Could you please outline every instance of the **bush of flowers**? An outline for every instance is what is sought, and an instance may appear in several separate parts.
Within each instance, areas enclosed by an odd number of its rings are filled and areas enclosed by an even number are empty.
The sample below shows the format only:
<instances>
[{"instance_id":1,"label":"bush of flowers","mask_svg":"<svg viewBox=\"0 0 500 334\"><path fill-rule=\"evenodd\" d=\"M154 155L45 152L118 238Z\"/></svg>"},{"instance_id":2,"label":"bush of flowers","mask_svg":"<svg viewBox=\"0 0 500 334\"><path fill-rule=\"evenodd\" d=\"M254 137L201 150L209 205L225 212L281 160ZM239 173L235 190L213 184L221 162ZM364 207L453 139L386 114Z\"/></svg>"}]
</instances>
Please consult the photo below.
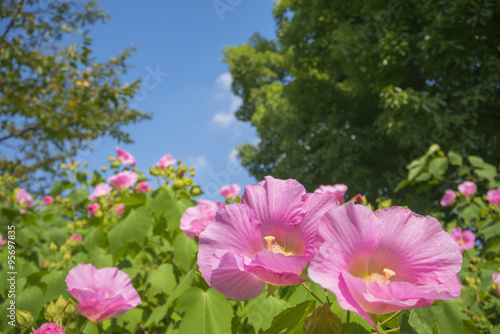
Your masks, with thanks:
<instances>
[{"instance_id":1,"label":"bush of flowers","mask_svg":"<svg viewBox=\"0 0 500 334\"><path fill-rule=\"evenodd\" d=\"M324 185L310 193L296 179L280 180L270 176L242 190L238 185L228 185L220 189L220 202L203 199L202 189L193 182L194 170L166 153L148 173L138 172L132 154L118 148L102 171L88 171L84 163L70 162L59 167L59 175L51 188L36 196L24 189L15 187L17 180L8 175L1 175L0 214L3 223L0 227L0 331L6 333L378 333L500 333L500 182L497 168L473 156L465 159L455 152L444 153L434 146L426 154L409 165L409 176L397 187L406 193L429 197L437 191L443 195L417 214L412 208L393 206L390 199L381 198L372 206L363 193L348 199L346 184Z\"/></svg>"}]
</instances>

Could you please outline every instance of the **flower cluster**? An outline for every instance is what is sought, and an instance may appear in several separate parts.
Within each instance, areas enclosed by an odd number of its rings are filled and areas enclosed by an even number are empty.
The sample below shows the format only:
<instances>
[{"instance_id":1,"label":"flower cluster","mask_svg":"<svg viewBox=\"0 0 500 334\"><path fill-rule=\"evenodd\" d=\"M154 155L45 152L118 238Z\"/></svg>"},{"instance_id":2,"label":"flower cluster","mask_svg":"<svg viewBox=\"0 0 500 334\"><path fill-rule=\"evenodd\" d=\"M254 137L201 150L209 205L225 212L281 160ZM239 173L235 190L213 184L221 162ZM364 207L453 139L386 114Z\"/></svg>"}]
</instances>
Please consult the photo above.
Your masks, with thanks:
<instances>
[{"instance_id":1,"label":"flower cluster","mask_svg":"<svg viewBox=\"0 0 500 334\"><path fill-rule=\"evenodd\" d=\"M206 227L206 222L211 220L215 206L203 209L201 205L210 205L202 202L183 217L186 226L193 222L200 226L198 264L202 275L208 284L231 299L246 300L256 297L262 293L267 283L274 286L295 285L305 281L304 270L309 264L308 274L312 280L335 294L341 307L359 314L375 327L377 315L418 307L427 307L436 299L454 299L460 295L461 284L457 274L461 268L462 256L460 246L443 230L437 218L419 216L408 209L394 207L373 212L370 208L351 201L342 205L347 187L343 185L323 186L311 194L296 180L281 180L267 176L263 182L245 187L241 202L219 208L212 222ZM204 210L211 214L199 214ZM185 229L185 233L197 233Z\"/></svg>"}]
</instances>

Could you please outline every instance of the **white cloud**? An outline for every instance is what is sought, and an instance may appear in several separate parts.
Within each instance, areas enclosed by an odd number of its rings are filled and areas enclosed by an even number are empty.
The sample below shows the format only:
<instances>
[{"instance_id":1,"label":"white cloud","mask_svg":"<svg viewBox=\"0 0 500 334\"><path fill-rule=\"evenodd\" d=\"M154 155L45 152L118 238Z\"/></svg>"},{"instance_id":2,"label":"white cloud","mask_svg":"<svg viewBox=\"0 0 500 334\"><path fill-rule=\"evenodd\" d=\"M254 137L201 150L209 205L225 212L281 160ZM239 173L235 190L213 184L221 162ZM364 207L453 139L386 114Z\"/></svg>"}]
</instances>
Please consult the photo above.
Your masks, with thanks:
<instances>
[{"instance_id":1,"label":"white cloud","mask_svg":"<svg viewBox=\"0 0 500 334\"><path fill-rule=\"evenodd\" d=\"M238 161L237 157L238 159L238 152L236 148L233 148L229 155L229 161L233 163Z\"/></svg>"},{"instance_id":2,"label":"white cloud","mask_svg":"<svg viewBox=\"0 0 500 334\"><path fill-rule=\"evenodd\" d=\"M191 158L189 159L190 163L191 166L195 168L196 171L198 171L208 166L209 164L206 158L202 155L195 158Z\"/></svg>"},{"instance_id":3,"label":"white cloud","mask_svg":"<svg viewBox=\"0 0 500 334\"><path fill-rule=\"evenodd\" d=\"M231 89L231 86L233 79L230 73L228 72L221 74L216 80L217 84L218 84L224 88L224 89L229 90Z\"/></svg>"},{"instance_id":4,"label":"white cloud","mask_svg":"<svg viewBox=\"0 0 500 334\"><path fill-rule=\"evenodd\" d=\"M220 112L215 114L212 120L212 122L218 125L225 127L229 126L231 124L237 120L232 112L227 113L223 112Z\"/></svg>"}]
</instances>

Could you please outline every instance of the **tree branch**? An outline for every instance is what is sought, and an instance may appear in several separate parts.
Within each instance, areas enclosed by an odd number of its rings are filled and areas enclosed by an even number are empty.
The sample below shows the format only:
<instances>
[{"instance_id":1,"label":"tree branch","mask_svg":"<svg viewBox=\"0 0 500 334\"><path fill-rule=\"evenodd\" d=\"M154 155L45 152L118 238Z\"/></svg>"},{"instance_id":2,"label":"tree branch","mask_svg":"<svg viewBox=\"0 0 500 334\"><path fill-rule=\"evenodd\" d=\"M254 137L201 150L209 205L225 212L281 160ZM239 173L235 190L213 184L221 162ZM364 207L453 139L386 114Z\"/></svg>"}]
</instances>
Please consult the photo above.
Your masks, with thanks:
<instances>
[{"instance_id":1,"label":"tree branch","mask_svg":"<svg viewBox=\"0 0 500 334\"><path fill-rule=\"evenodd\" d=\"M23 7L24 1L25 0L19 0L18 9L18 10L13 16L11 21L4 32L2 36L2 40L5 38L9 31L12 27L17 18L21 12Z\"/></svg>"},{"instance_id":2,"label":"tree branch","mask_svg":"<svg viewBox=\"0 0 500 334\"><path fill-rule=\"evenodd\" d=\"M29 127L22 130L17 133L13 133L6 136L0 138L0 143L6 140L11 138L20 136L28 132L36 129L39 128L40 124L37 123L30 126Z\"/></svg>"}]
</instances>

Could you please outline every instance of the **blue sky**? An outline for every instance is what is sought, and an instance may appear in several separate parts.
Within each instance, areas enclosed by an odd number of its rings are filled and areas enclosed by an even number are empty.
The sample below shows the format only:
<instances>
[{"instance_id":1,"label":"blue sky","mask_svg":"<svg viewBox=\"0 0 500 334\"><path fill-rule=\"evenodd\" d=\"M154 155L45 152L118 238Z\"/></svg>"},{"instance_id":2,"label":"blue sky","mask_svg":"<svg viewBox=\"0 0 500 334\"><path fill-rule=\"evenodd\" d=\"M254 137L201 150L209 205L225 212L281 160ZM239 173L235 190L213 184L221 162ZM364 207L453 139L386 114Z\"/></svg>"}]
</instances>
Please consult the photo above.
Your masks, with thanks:
<instances>
[{"instance_id":1,"label":"blue sky","mask_svg":"<svg viewBox=\"0 0 500 334\"><path fill-rule=\"evenodd\" d=\"M119 146L133 153L140 171L145 172L158 161L163 154L168 153L197 168L196 181L206 193L205 197L211 199L222 199L216 192L220 187L228 183L238 183L243 186L257 182L241 167L228 166L228 162L235 161L235 148L238 144L257 141L256 132L247 124L235 120L234 113L241 101L230 91L231 77L228 72L228 66L221 61L223 47L244 44L255 31L268 38L274 38L275 25L272 16L273 0L245 0L147 1L124 1L101 0L98 5L107 10L111 18L106 23L91 27L95 57L101 61L111 58L126 47L134 44L138 49L128 61L134 66L123 79L130 82L138 78L144 79L141 89L133 102L135 108L148 113L154 113L153 119L125 127L136 143ZM115 154L116 141L110 138L104 138L93 143L93 152L81 152L77 160L86 161L95 169L107 164L107 157Z\"/></svg>"}]
</instances>

